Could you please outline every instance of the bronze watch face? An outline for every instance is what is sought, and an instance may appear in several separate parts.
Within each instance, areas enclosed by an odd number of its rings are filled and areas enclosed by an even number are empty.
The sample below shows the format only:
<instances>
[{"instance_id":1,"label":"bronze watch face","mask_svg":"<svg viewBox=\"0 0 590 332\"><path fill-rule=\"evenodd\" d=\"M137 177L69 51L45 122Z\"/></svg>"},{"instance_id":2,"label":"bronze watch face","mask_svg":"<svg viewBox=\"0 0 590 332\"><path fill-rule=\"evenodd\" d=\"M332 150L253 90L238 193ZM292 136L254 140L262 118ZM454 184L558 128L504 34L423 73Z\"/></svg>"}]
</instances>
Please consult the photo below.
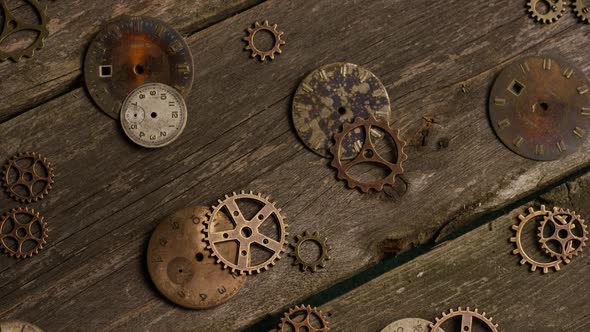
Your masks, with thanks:
<instances>
[{"instance_id":1,"label":"bronze watch face","mask_svg":"<svg viewBox=\"0 0 590 332\"><path fill-rule=\"evenodd\" d=\"M536 160L555 160L576 151L585 141L590 125L590 86L583 73L563 60L545 57L529 57L520 60L506 67L497 78L492 89L489 102L489 110L491 123L500 140L511 150L524 157Z\"/></svg>"},{"instance_id":2,"label":"bronze watch face","mask_svg":"<svg viewBox=\"0 0 590 332\"><path fill-rule=\"evenodd\" d=\"M221 264L217 264L214 258L210 257L210 253L206 248L203 231L208 209L204 207L195 207L181 210L168 217L158 225L152 235L148 246L147 263L150 276L159 291L171 301L184 307L195 309L203 309L212 307L222 304L238 293L245 280L245 276L238 276L223 268ZM237 256L237 248L228 247L223 248L225 254ZM221 225L232 223L227 218L220 215L215 221Z\"/></svg>"},{"instance_id":3,"label":"bronze watch face","mask_svg":"<svg viewBox=\"0 0 590 332\"><path fill-rule=\"evenodd\" d=\"M84 71L85 81L89 92L96 104L106 113L114 119L119 119L122 104L129 93L138 87L147 83L162 83L173 87L186 97L191 89L193 78L193 63L191 51L181 35L165 22L149 17L135 17L123 16L110 22L99 32L91 43L87 52L84 65Z\"/></svg>"}]
</instances>

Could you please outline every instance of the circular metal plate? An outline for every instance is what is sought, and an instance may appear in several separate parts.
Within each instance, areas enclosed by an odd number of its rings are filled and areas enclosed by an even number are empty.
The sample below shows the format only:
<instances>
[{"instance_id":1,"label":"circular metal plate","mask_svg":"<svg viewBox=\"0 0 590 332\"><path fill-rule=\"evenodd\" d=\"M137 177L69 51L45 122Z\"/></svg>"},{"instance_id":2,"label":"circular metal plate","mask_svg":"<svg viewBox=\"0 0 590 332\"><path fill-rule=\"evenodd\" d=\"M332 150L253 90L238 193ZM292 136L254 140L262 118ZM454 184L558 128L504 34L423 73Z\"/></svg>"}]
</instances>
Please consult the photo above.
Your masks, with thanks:
<instances>
[{"instance_id":1,"label":"circular metal plate","mask_svg":"<svg viewBox=\"0 0 590 332\"><path fill-rule=\"evenodd\" d=\"M187 108L181 95L173 88L163 84L157 83L150 83L141 86L132 91L125 100L121 109L120 121L126 135L135 143L141 146L149 148L155 148L162 147L171 143L179 137L185 127L187 119Z\"/></svg>"},{"instance_id":2,"label":"circular metal plate","mask_svg":"<svg viewBox=\"0 0 590 332\"><path fill-rule=\"evenodd\" d=\"M431 332L430 326L431 322L423 319L417 318L406 318L394 322L384 328L381 332ZM443 329L438 329L439 332L445 332L441 330Z\"/></svg>"},{"instance_id":3,"label":"circular metal plate","mask_svg":"<svg viewBox=\"0 0 590 332\"><path fill-rule=\"evenodd\" d=\"M373 73L357 65L348 63L334 63L322 67L307 75L299 86L294 97L292 108L292 114L294 125L300 138L306 146L321 156L326 157L330 156L329 150L333 143L332 139L333 134L341 130L344 123L352 122L356 117L368 118L369 114L373 114L377 119L389 121L391 112L389 97L384 86ZM362 130L358 130L347 136L342 145L342 159L352 159L357 153L354 143L364 139Z\"/></svg>"},{"instance_id":4,"label":"circular metal plate","mask_svg":"<svg viewBox=\"0 0 590 332\"><path fill-rule=\"evenodd\" d=\"M0 332L43 332L40 328L32 324L26 322L18 321L0 321Z\"/></svg>"},{"instance_id":5,"label":"circular metal plate","mask_svg":"<svg viewBox=\"0 0 590 332\"><path fill-rule=\"evenodd\" d=\"M187 96L191 88L193 80L193 63L191 51L181 35L165 22L149 17L133 17L123 16L110 22L99 32L91 43L87 52L84 65L84 77L89 92L96 104L106 113L114 119L118 119L122 102L132 90L144 84L154 82L164 83L171 86L180 91L183 96Z\"/></svg>"},{"instance_id":6,"label":"circular metal plate","mask_svg":"<svg viewBox=\"0 0 590 332\"><path fill-rule=\"evenodd\" d=\"M503 70L496 80L490 95L489 108L491 123L497 135L507 147L521 156L536 160L555 160L573 152L585 141L590 125L590 86L583 73L566 62L552 58L528 57L511 64Z\"/></svg>"},{"instance_id":7,"label":"circular metal plate","mask_svg":"<svg viewBox=\"0 0 590 332\"><path fill-rule=\"evenodd\" d=\"M205 207L195 207L181 210L166 218L155 230L152 235L148 246L147 263L150 276L159 291L172 302L188 308L203 309L219 305L227 301L239 291L245 281L245 276L237 276L222 268L222 264L217 264L206 248L203 231L207 213L209 209ZM220 224L228 224L232 223L225 217L219 216L216 221ZM226 247L227 253L237 255L237 248L232 252L231 248Z\"/></svg>"}]
</instances>

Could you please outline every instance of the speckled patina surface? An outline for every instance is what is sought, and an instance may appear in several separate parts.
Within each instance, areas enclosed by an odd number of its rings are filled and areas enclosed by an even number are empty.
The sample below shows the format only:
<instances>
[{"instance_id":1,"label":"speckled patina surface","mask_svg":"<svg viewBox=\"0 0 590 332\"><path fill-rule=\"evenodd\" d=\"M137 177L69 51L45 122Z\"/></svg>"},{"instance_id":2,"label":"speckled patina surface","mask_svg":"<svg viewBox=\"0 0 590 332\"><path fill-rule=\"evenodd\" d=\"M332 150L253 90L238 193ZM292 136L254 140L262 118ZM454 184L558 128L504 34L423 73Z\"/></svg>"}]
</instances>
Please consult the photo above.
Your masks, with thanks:
<instances>
[{"instance_id":1,"label":"speckled patina surface","mask_svg":"<svg viewBox=\"0 0 590 332\"><path fill-rule=\"evenodd\" d=\"M304 78L298 88L294 97L292 111L293 121L298 134L305 145L318 154L324 157L330 157L329 150L333 143L332 139L334 134L342 129L342 124L351 122L357 117L368 118L369 114L373 114L377 119L389 121L391 114L390 101L385 87L375 75L368 70L354 64L346 63L333 63L317 69ZM342 159L352 159L357 153L355 145L356 141L364 141L364 133L361 129L353 132L344 139L342 146Z\"/></svg>"}]
</instances>

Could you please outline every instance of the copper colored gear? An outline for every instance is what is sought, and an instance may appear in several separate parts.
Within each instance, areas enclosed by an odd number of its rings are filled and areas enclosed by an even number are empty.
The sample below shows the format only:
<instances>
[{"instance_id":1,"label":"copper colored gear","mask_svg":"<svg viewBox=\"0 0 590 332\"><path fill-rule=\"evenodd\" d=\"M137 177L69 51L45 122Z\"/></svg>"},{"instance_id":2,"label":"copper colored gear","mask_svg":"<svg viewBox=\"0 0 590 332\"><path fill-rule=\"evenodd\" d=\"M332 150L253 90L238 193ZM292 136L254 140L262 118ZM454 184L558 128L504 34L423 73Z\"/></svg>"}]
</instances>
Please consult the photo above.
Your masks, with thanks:
<instances>
[{"instance_id":1,"label":"copper colored gear","mask_svg":"<svg viewBox=\"0 0 590 332\"><path fill-rule=\"evenodd\" d=\"M479 313L478 309L471 310L469 307L463 310L460 306L457 310L451 309L448 313L444 312L442 313L442 317L436 317L435 322L430 324L431 330L433 332L439 332L439 329L442 325L446 321L455 317L461 317L461 326L460 331L472 331L473 320L476 319L484 323L488 327L490 331L494 332L498 332L498 324L494 324L491 317L486 317L486 312Z\"/></svg>"},{"instance_id":2,"label":"copper colored gear","mask_svg":"<svg viewBox=\"0 0 590 332\"><path fill-rule=\"evenodd\" d=\"M331 259L329 254L330 248L327 243L327 238L323 237L317 232L311 234L305 231L302 236L295 236L295 244L290 244L293 248L294 252L289 255L295 258L293 265L300 265L302 271L305 271L309 269L314 273L318 267L325 267L326 261ZM316 243L320 248L320 257L315 260L316 261L309 262L302 258L301 251L301 246L307 241Z\"/></svg>"},{"instance_id":3,"label":"copper colored gear","mask_svg":"<svg viewBox=\"0 0 590 332\"><path fill-rule=\"evenodd\" d=\"M276 54L282 54L281 46L285 44L285 41L280 38L285 33L277 29L277 24L270 25L266 19L262 25L257 21L254 24L254 28L247 28L249 35L243 38L244 41L248 42L248 44L245 48L245 50L251 50L251 57L254 58L259 55L261 61L265 61L268 56L272 60L274 60ZM274 46L269 50L264 51L259 49L255 44L254 40L255 34L261 30L265 30L271 33L274 37Z\"/></svg>"},{"instance_id":4,"label":"copper colored gear","mask_svg":"<svg viewBox=\"0 0 590 332\"><path fill-rule=\"evenodd\" d=\"M48 236L48 229L47 224L43 217L35 210L24 207L20 207L12 210L8 213L4 215L0 221L0 245L10 257L23 258L31 257L42 249ZM22 245L26 242L35 242L36 244L32 247L24 250ZM32 228L36 223L39 234L34 234L36 230ZM7 241L10 239L12 243L16 244L16 249ZM21 219L23 216L27 218L26 222ZM11 228L7 223L12 223Z\"/></svg>"},{"instance_id":5,"label":"copper colored gear","mask_svg":"<svg viewBox=\"0 0 590 332\"><path fill-rule=\"evenodd\" d=\"M588 231L584 221L576 212L555 207L552 212L545 216L538 229L539 241L543 250L554 258L561 259L568 265L572 258L580 254L586 245ZM554 231L549 237L545 237L544 230L548 223L552 224ZM547 245L552 241L559 242L560 252L556 251ZM581 228L580 235L575 235L573 231L577 223ZM574 240L578 243L576 247Z\"/></svg>"},{"instance_id":6,"label":"copper colored gear","mask_svg":"<svg viewBox=\"0 0 590 332\"><path fill-rule=\"evenodd\" d=\"M267 270L276 263L284 249L287 236L285 218L280 209L276 207L274 203L269 200L269 196L264 196L259 193L241 191L240 194L225 195L224 200L218 200L218 205L212 207L212 211L208 215L208 219L204 230L207 247L217 262L223 264L224 268L229 268L233 272L241 275L245 272L249 275ZM240 200L250 200L260 203L263 207L249 220L244 217L237 203ZM262 233L258 228L272 216L275 217L278 233L277 240ZM237 258L224 256L218 247L219 243L230 242L238 242L239 248ZM257 245L272 253L265 261L256 264L252 263L252 251L251 245ZM216 229L217 223L213 221L224 211L228 211L227 215L235 227L231 229Z\"/></svg>"},{"instance_id":7,"label":"copper colored gear","mask_svg":"<svg viewBox=\"0 0 590 332\"><path fill-rule=\"evenodd\" d=\"M522 243L522 232L526 224L530 221L538 217L545 217L551 212L546 210L545 206L541 204L541 209L537 211L529 207L527 216L519 215L518 217L520 221L518 225L512 225L511 228L516 232L514 237L509 238L511 242L515 243L516 247L512 252L512 254L521 256L522 258L519 264L523 265L527 263L531 265L531 271L535 272L538 267L542 268L543 273L548 273L549 269L553 267L556 271L560 271L560 264L564 261L560 258L550 262L539 262L530 257L524 250Z\"/></svg>"},{"instance_id":8,"label":"copper colored gear","mask_svg":"<svg viewBox=\"0 0 590 332\"><path fill-rule=\"evenodd\" d=\"M2 13L3 19L2 23L0 37L0 44L10 35L24 31L33 31L38 33L35 40L28 46L26 48L12 51L0 51L0 61L6 61L8 58L17 63L22 57L32 57L35 51L40 49L44 46L44 42L49 33L47 26L49 22L49 19L46 15L44 6L42 6L38 0L26 0L27 3L34 8L38 15L40 21L39 24L33 24L21 21L13 15L6 4L6 0L0 0L0 9Z\"/></svg>"},{"instance_id":9,"label":"copper colored gear","mask_svg":"<svg viewBox=\"0 0 590 332\"><path fill-rule=\"evenodd\" d=\"M527 3L528 11L533 18L537 21L545 24L549 24L557 21L564 14L567 7L567 2L560 0L529 0ZM537 5L539 2L543 2L549 7L547 13L542 13L537 9Z\"/></svg>"},{"instance_id":10,"label":"copper colored gear","mask_svg":"<svg viewBox=\"0 0 590 332\"><path fill-rule=\"evenodd\" d=\"M395 181L395 177L403 173L402 163L408 158L403 149L406 143L399 138L399 130L389 126L387 122L383 120L377 120L373 115L369 115L368 121L358 116L352 124L344 124L341 132L334 134L334 138L335 144L330 148L333 158L331 165L338 170L337 175L338 178L347 182L349 188L358 188L365 193L372 189L377 191L381 191L385 185L393 185ZM353 167L362 163L375 163L383 165L390 170L389 174L383 178L369 182L363 182L354 178L349 174L349 170ZM391 137L394 141L397 155L395 163L386 160L380 156L371 139L373 127L381 129ZM350 161L344 164L342 163L341 150L342 143L346 136L357 128L364 128L365 140L357 156Z\"/></svg>"},{"instance_id":11,"label":"copper colored gear","mask_svg":"<svg viewBox=\"0 0 590 332\"><path fill-rule=\"evenodd\" d=\"M579 17L582 21L586 23L590 23L590 6L584 6L584 0L573 0L572 2L573 8L574 6L574 11L577 17Z\"/></svg>"},{"instance_id":12,"label":"copper colored gear","mask_svg":"<svg viewBox=\"0 0 590 332\"><path fill-rule=\"evenodd\" d=\"M281 319L281 323L279 325L279 332L294 331L326 332L329 331L328 321L326 319L318 308L309 306L302 305L300 306L296 306L288 310ZM298 316L302 314L304 315L303 319L295 319L291 316ZM312 317L316 317L315 322L321 326L313 326Z\"/></svg>"},{"instance_id":13,"label":"copper colored gear","mask_svg":"<svg viewBox=\"0 0 590 332\"><path fill-rule=\"evenodd\" d=\"M53 168L50 162L39 154L35 152L22 153L10 159L7 163L3 172L4 186L11 197L20 202L25 203L29 203L42 199L52 188L54 181L54 173ZM18 188L25 189L26 193L16 190ZM43 186L36 187L39 182ZM26 166L22 164L26 162ZM44 174L40 173L42 170Z\"/></svg>"}]
</instances>

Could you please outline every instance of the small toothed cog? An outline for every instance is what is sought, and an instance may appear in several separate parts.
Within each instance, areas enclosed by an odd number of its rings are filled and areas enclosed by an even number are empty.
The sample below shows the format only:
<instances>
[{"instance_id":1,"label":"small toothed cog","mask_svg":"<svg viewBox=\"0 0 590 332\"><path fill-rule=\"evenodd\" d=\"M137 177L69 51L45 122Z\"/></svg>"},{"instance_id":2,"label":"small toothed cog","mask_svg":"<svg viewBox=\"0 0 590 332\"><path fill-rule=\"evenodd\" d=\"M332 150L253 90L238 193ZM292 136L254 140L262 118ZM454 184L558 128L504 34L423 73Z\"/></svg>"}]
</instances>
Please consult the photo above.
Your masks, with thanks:
<instances>
[{"instance_id":1,"label":"small toothed cog","mask_svg":"<svg viewBox=\"0 0 590 332\"><path fill-rule=\"evenodd\" d=\"M20 207L12 210L3 216L0 220L0 246L9 256L21 259L31 257L39 252L46 243L48 235L48 230L47 223L39 213L32 209L25 207Z\"/></svg>"},{"instance_id":2,"label":"small toothed cog","mask_svg":"<svg viewBox=\"0 0 590 332\"><path fill-rule=\"evenodd\" d=\"M254 58L257 56L259 57L261 61L265 61L267 57L274 60L276 54L282 54L281 46L285 44L285 41L280 37L285 33L278 30L277 24L273 24L272 27L266 19L261 25L258 21L256 21L253 28L247 28L249 35L242 39L248 43L244 50L251 50L251 57ZM273 47L268 50L262 50L255 45L254 38L257 32L262 30L267 31L271 33L274 37L274 43Z\"/></svg>"},{"instance_id":3,"label":"small toothed cog","mask_svg":"<svg viewBox=\"0 0 590 332\"><path fill-rule=\"evenodd\" d=\"M290 309L286 312L284 314L278 327L279 332L294 331L326 332L329 332L329 325L327 320L318 308L309 306L301 305Z\"/></svg>"},{"instance_id":4,"label":"small toothed cog","mask_svg":"<svg viewBox=\"0 0 590 332\"><path fill-rule=\"evenodd\" d=\"M4 51L0 50L0 62L5 61L9 59L17 63L21 58L25 57L29 58L33 56L36 51L42 49L45 43L45 39L49 34L47 27L49 20L45 11L45 6L42 6L38 0L25 0L37 13L40 21L38 24L34 24L22 21L15 17L9 9L5 1L0 1L0 8L1 12L0 17L3 17L4 21L9 23L5 25L0 34L0 42L5 40L8 36L25 31L32 31L37 33L36 39L30 44L27 47L10 51Z\"/></svg>"},{"instance_id":5,"label":"small toothed cog","mask_svg":"<svg viewBox=\"0 0 590 332\"><path fill-rule=\"evenodd\" d=\"M443 312L441 317L436 317L435 322L430 324L431 330L435 332L438 332L440 327L448 320L457 317L464 317L468 318L471 317L472 319L462 319L462 322L467 322L466 325L461 327L461 330L470 331L472 330L473 319L474 318L484 323L488 327L490 331L494 332L498 332L498 324L493 323L493 317L487 317L485 312L480 313L478 309L471 310L468 306L465 310L460 307L456 310L452 309L448 312Z\"/></svg>"},{"instance_id":6,"label":"small toothed cog","mask_svg":"<svg viewBox=\"0 0 590 332\"><path fill-rule=\"evenodd\" d=\"M327 260L331 260L330 253L330 248L327 243L327 238L323 237L317 232L311 234L305 231L302 236L295 236L295 244L290 244L293 248L293 252L289 254L292 257L294 257L293 265L299 265L302 271L310 270L314 273L319 267L324 268ZM314 261L309 262L305 260L302 256L302 245L306 242L312 242L316 244L320 249L320 254L318 258Z\"/></svg>"},{"instance_id":7,"label":"small toothed cog","mask_svg":"<svg viewBox=\"0 0 590 332\"><path fill-rule=\"evenodd\" d=\"M528 10L530 14L535 20L544 24L549 24L555 22L564 15L567 6L567 2L560 0L529 0L527 4ZM545 8L542 12L540 8Z\"/></svg>"},{"instance_id":8,"label":"small toothed cog","mask_svg":"<svg viewBox=\"0 0 590 332\"><path fill-rule=\"evenodd\" d=\"M35 152L25 152L13 157L7 162L3 171L3 184L8 194L14 199L22 203L30 203L42 199L52 189L54 182L54 170L52 165L46 158Z\"/></svg>"},{"instance_id":9,"label":"small toothed cog","mask_svg":"<svg viewBox=\"0 0 590 332\"><path fill-rule=\"evenodd\" d=\"M585 6L584 0L573 0L572 3L576 16L586 23L590 23L590 5Z\"/></svg>"},{"instance_id":10,"label":"small toothed cog","mask_svg":"<svg viewBox=\"0 0 590 332\"><path fill-rule=\"evenodd\" d=\"M570 263L572 258L579 255L583 250L586 245L588 238L588 233L587 226L582 218L573 211L555 207L541 222L538 231L539 242L543 250L552 257L563 260L566 264ZM551 235L545 237L545 231L549 224L553 231ZM561 250L557 251L554 247L548 245L552 242L556 243Z\"/></svg>"}]
</instances>

